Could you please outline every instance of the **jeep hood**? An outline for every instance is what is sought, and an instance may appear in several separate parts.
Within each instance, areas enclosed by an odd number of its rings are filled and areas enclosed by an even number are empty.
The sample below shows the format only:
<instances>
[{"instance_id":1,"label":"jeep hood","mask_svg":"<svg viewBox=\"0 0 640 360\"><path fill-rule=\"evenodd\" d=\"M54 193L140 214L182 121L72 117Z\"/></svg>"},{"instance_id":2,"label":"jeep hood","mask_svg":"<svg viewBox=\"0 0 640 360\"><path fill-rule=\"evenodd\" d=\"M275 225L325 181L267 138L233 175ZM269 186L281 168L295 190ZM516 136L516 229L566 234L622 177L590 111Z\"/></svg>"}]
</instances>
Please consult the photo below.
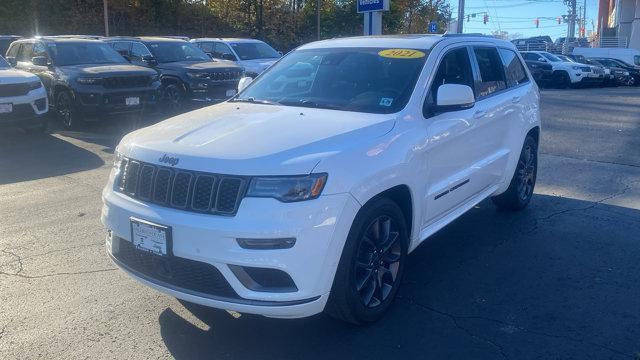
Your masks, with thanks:
<instances>
[{"instance_id":1,"label":"jeep hood","mask_svg":"<svg viewBox=\"0 0 640 360\"><path fill-rule=\"evenodd\" d=\"M146 128L138 130L126 136L118 147L118 151L128 157L147 162L164 165L159 160L165 155L179 159L177 168L217 173L241 175L289 175L310 173L322 159L333 156L362 143L368 143L392 130L395 123L393 115L382 115L319 109L227 102L180 115Z\"/></svg>"},{"instance_id":2,"label":"jeep hood","mask_svg":"<svg viewBox=\"0 0 640 360\"><path fill-rule=\"evenodd\" d=\"M75 65L61 66L58 68L68 75L85 76L108 76L131 75L146 75L151 76L156 74L155 70L150 69L140 66L128 64L113 64L109 65L89 64L87 65Z\"/></svg>"},{"instance_id":3,"label":"jeep hood","mask_svg":"<svg viewBox=\"0 0 640 360\"><path fill-rule=\"evenodd\" d=\"M158 65L158 69L165 69L170 70L181 71L185 70L190 71L202 72L218 70L239 70L239 67L232 62L222 62L206 61L202 62L186 61L180 62L174 62L162 63Z\"/></svg>"}]
</instances>

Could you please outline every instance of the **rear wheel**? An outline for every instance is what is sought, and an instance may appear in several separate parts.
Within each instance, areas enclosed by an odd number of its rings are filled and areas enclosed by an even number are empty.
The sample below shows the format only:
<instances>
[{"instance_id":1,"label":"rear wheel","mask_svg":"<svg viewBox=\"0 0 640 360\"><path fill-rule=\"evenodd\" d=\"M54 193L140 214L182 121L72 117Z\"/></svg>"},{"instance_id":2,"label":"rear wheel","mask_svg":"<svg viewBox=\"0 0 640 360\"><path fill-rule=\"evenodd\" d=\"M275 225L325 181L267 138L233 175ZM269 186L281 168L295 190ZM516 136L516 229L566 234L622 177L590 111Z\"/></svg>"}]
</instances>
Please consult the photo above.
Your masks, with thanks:
<instances>
[{"instance_id":1,"label":"rear wheel","mask_svg":"<svg viewBox=\"0 0 640 360\"><path fill-rule=\"evenodd\" d=\"M391 305L400 285L407 254L408 234L403 213L396 203L387 198L377 198L366 205L358 214L349 233L334 281L326 312L333 317L350 323L359 324L374 322L381 318Z\"/></svg>"},{"instance_id":2,"label":"rear wheel","mask_svg":"<svg viewBox=\"0 0 640 360\"><path fill-rule=\"evenodd\" d=\"M493 203L500 209L515 211L520 210L527 206L532 197L537 177L537 143L535 139L532 135L528 135L525 140L518 162L516 169L508 189L502 194L492 197Z\"/></svg>"}]
</instances>

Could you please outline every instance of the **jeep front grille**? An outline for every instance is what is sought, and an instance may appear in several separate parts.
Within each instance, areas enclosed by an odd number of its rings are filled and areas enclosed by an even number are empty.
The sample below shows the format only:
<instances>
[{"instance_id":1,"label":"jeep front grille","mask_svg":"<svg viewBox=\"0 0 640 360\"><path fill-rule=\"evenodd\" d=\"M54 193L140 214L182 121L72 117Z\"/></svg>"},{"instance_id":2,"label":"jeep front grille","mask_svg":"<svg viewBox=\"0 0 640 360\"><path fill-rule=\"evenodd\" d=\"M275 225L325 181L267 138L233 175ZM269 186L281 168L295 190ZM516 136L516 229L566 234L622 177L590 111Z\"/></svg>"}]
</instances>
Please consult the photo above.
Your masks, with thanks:
<instances>
[{"instance_id":1,"label":"jeep front grille","mask_svg":"<svg viewBox=\"0 0 640 360\"><path fill-rule=\"evenodd\" d=\"M116 76L108 77L104 78L103 85L104 87L109 89L128 88L145 87L149 85L152 81L153 77L146 75L141 75L139 76Z\"/></svg>"},{"instance_id":2,"label":"jeep front grille","mask_svg":"<svg viewBox=\"0 0 640 360\"><path fill-rule=\"evenodd\" d=\"M116 185L118 191L130 197L144 201L164 206L193 212L232 216L235 215L247 188L248 179L244 177L199 172L174 168L165 167L126 158L122 160L120 176L117 180Z\"/></svg>"}]
</instances>

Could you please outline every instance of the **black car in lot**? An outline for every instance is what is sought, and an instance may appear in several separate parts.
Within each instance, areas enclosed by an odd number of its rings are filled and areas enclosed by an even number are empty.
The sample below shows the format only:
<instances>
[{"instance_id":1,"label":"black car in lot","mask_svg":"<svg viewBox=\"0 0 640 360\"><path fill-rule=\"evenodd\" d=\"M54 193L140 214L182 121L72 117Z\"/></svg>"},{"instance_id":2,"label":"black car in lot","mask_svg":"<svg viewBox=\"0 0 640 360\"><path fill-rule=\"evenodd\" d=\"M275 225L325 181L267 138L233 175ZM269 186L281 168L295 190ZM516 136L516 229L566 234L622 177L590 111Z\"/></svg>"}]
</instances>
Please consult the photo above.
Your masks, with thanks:
<instances>
[{"instance_id":1,"label":"black car in lot","mask_svg":"<svg viewBox=\"0 0 640 360\"><path fill-rule=\"evenodd\" d=\"M532 60L524 60L531 74L538 85L542 87L548 86L552 84L553 80L553 70L552 65L544 62Z\"/></svg>"},{"instance_id":2,"label":"black car in lot","mask_svg":"<svg viewBox=\"0 0 640 360\"><path fill-rule=\"evenodd\" d=\"M631 76L630 72L618 66L608 66L594 59L585 59L585 63L596 66L600 66L608 70L610 74L613 78L611 85L624 85L631 86L635 85L635 77Z\"/></svg>"},{"instance_id":3,"label":"black car in lot","mask_svg":"<svg viewBox=\"0 0 640 360\"><path fill-rule=\"evenodd\" d=\"M609 67L616 67L628 71L630 76L634 79L633 81L633 85L640 86L640 67L629 64L621 60L610 58L605 58L596 57L588 59L594 60L603 65Z\"/></svg>"},{"instance_id":4,"label":"black car in lot","mask_svg":"<svg viewBox=\"0 0 640 360\"><path fill-rule=\"evenodd\" d=\"M240 78L245 75L242 68L229 61L215 61L194 44L180 39L157 37L113 37L104 40L133 64L144 66L154 69L159 72L162 84L162 104L167 106L169 111L178 111L186 105L201 105L223 101L235 95Z\"/></svg>"},{"instance_id":5,"label":"black car in lot","mask_svg":"<svg viewBox=\"0 0 640 360\"><path fill-rule=\"evenodd\" d=\"M41 37L43 38L25 39L13 42L7 52L7 58L15 67L38 75L46 88L52 109L68 129L77 126L87 119L101 119L105 115L120 113L142 113L146 108L155 106L158 99L160 84L159 77L156 71L128 63L123 57L102 41L71 37Z\"/></svg>"}]
</instances>

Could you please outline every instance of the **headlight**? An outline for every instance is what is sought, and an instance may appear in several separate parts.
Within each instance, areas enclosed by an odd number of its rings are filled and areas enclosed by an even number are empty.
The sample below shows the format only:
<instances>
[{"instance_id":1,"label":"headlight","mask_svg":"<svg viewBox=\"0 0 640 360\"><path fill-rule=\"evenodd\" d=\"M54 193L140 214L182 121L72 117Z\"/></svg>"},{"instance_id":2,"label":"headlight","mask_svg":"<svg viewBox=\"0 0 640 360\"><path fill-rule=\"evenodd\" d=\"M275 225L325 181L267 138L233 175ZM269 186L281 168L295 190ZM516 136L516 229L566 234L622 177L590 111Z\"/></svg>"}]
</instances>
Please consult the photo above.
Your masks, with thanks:
<instances>
[{"instance_id":1,"label":"headlight","mask_svg":"<svg viewBox=\"0 0 640 360\"><path fill-rule=\"evenodd\" d=\"M208 76L208 74L206 73L188 72L187 71L187 76L193 79L206 79Z\"/></svg>"},{"instance_id":2,"label":"headlight","mask_svg":"<svg viewBox=\"0 0 640 360\"><path fill-rule=\"evenodd\" d=\"M36 80L36 81L29 82L29 87L30 91L33 90L38 89L42 87L42 84L40 80Z\"/></svg>"},{"instance_id":3,"label":"headlight","mask_svg":"<svg viewBox=\"0 0 640 360\"><path fill-rule=\"evenodd\" d=\"M102 78L84 77L79 77L81 78L77 78L76 82L79 84L86 85L96 85L101 83L103 79Z\"/></svg>"},{"instance_id":4,"label":"headlight","mask_svg":"<svg viewBox=\"0 0 640 360\"><path fill-rule=\"evenodd\" d=\"M116 150L115 152L114 150L114 160L113 169L117 171L119 170L122 162L123 157L121 153Z\"/></svg>"},{"instance_id":5,"label":"headlight","mask_svg":"<svg viewBox=\"0 0 640 360\"><path fill-rule=\"evenodd\" d=\"M252 179L246 196L249 197L267 197L274 198L283 202L294 202L314 199L319 197L326 183L327 177L326 173L314 174L299 176L275 177L256 177Z\"/></svg>"}]
</instances>

